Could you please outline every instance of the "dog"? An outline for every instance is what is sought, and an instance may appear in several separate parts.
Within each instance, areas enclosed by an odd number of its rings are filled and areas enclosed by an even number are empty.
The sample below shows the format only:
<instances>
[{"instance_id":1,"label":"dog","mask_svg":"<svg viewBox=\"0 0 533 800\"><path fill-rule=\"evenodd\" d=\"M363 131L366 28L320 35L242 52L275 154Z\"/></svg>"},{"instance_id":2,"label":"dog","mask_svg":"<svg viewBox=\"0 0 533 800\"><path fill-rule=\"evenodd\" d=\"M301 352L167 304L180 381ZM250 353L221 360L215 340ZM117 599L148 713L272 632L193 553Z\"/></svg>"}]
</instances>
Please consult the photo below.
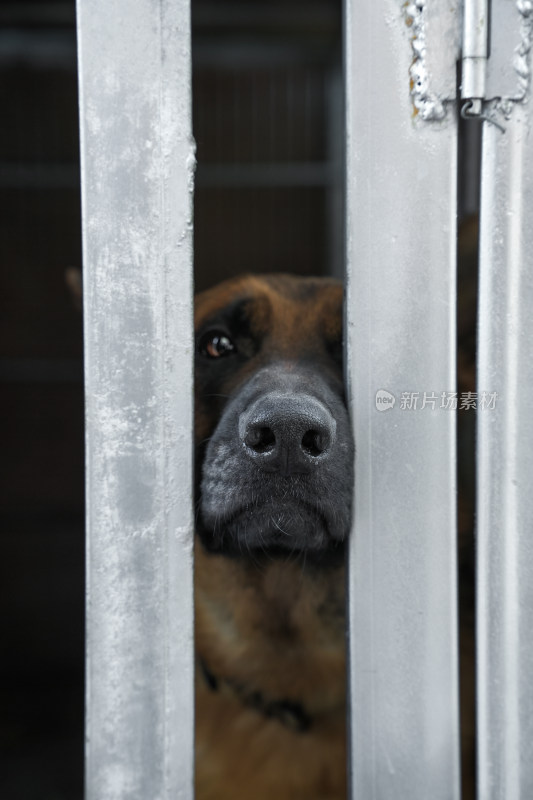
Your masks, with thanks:
<instances>
[{"instance_id":1,"label":"dog","mask_svg":"<svg viewBox=\"0 0 533 800\"><path fill-rule=\"evenodd\" d=\"M354 449L344 393L342 359L343 289L336 280L273 275L235 278L197 296L195 314L196 356L195 401L197 531L195 551L196 723L196 797L200 800L342 800L346 797L346 733L344 547L350 526ZM465 800L475 797L474 630L472 608L472 571L467 546L472 526L468 482L462 479L459 500L459 530L461 629L462 786ZM459 317L460 366L472 360L462 339L469 312ZM466 371L459 368L459 384L464 386Z\"/></svg>"},{"instance_id":2,"label":"dog","mask_svg":"<svg viewBox=\"0 0 533 800\"><path fill-rule=\"evenodd\" d=\"M350 528L354 448L344 393L342 354L343 289L334 279L273 275L237 277L197 296L195 311L195 398L197 535L195 549L196 725L196 795L199 800L272 800L339 800L346 797L346 748L344 546Z\"/></svg>"}]
</instances>

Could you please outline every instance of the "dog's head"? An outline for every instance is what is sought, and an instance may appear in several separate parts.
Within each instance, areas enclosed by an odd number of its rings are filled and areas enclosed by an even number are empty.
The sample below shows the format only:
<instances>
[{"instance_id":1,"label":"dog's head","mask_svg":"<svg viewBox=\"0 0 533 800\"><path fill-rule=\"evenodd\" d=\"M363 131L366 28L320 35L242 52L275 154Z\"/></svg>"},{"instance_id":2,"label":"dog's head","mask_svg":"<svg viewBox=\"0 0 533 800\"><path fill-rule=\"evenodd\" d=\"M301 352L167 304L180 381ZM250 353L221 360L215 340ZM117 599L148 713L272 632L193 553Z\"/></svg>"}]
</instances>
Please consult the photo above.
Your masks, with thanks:
<instances>
[{"instance_id":1,"label":"dog's head","mask_svg":"<svg viewBox=\"0 0 533 800\"><path fill-rule=\"evenodd\" d=\"M342 352L342 286L332 279L298 278L285 275L237 278L196 296L196 446L198 531L207 549L232 554L299 552L321 555L340 550L349 530L353 475L353 446L343 387Z\"/></svg>"}]
</instances>

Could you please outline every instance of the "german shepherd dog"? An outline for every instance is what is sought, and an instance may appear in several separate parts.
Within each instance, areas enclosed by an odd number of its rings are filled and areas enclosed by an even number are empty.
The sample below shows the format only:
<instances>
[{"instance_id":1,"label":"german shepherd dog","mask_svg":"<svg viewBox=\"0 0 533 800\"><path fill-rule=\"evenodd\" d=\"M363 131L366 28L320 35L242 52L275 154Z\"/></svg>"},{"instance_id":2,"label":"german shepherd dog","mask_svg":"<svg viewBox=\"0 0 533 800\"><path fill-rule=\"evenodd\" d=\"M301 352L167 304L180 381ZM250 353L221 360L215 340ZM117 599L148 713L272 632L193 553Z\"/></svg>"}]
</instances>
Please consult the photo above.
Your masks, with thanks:
<instances>
[{"instance_id":1,"label":"german shepherd dog","mask_svg":"<svg viewBox=\"0 0 533 800\"><path fill-rule=\"evenodd\" d=\"M196 486L198 511L195 584L196 634L196 795L199 800L340 800L346 796L344 563L344 545L350 528L354 448L344 395L342 360L342 286L334 280L277 276L236 278L199 295L196 302Z\"/></svg>"},{"instance_id":2,"label":"german shepherd dog","mask_svg":"<svg viewBox=\"0 0 533 800\"><path fill-rule=\"evenodd\" d=\"M196 490L198 511L195 586L196 636L196 795L199 800L338 800L346 798L344 546L350 527L354 448L344 395L342 360L342 286L334 280L279 276L235 278L199 295L196 301ZM474 668L471 548L472 519L467 492L460 494L459 534L461 575L461 691L463 758L463 798L474 798ZM475 316L460 310L460 388L471 388L473 360L464 342Z\"/></svg>"}]
</instances>

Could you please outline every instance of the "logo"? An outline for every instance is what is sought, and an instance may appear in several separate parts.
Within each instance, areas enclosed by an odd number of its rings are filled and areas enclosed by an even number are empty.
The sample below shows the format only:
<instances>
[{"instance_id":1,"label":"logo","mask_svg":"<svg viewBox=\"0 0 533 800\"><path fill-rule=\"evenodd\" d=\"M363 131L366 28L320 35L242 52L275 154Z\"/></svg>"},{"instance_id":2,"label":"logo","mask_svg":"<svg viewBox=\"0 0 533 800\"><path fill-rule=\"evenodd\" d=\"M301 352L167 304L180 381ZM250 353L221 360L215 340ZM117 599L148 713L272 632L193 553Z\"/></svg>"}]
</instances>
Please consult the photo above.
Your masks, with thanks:
<instances>
[{"instance_id":1,"label":"logo","mask_svg":"<svg viewBox=\"0 0 533 800\"><path fill-rule=\"evenodd\" d=\"M376 392L375 401L376 409L379 411L387 411L393 408L396 402L396 399L394 395L386 390L381 389Z\"/></svg>"}]
</instances>

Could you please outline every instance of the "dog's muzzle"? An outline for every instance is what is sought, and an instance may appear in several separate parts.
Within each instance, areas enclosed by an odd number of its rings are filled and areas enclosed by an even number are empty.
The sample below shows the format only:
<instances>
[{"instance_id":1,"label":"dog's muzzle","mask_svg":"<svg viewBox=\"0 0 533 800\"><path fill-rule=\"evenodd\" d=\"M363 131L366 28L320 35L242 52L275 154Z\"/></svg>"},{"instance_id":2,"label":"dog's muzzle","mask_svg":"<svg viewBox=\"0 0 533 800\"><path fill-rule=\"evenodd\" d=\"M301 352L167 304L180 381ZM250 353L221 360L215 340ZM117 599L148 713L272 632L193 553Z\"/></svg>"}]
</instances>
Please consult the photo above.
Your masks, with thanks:
<instances>
[{"instance_id":1,"label":"dog's muzzle","mask_svg":"<svg viewBox=\"0 0 533 800\"><path fill-rule=\"evenodd\" d=\"M244 451L256 467L267 472L276 472L284 477L297 474L307 474L316 468L332 455L336 434L336 421L326 406L311 395L290 393L284 394L273 391L259 398L240 414L238 426L239 437L244 447Z\"/></svg>"},{"instance_id":2,"label":"dog's muzzle","mask_svg":"<svg viewBox=\"0 0 533 800\"><path fill-rule=\"evenodd\" d=\"M248 381L227 405L207 447L203 467L200 504L202 536L209 549L247 553L256 550L322 551L339 545L346 537L350 525L353 472L353 447L347 411L342 396L342 384L317 376L316 371L295 370L291 365L277 365L263 369Z\"/></svg>"}]
</instances>

